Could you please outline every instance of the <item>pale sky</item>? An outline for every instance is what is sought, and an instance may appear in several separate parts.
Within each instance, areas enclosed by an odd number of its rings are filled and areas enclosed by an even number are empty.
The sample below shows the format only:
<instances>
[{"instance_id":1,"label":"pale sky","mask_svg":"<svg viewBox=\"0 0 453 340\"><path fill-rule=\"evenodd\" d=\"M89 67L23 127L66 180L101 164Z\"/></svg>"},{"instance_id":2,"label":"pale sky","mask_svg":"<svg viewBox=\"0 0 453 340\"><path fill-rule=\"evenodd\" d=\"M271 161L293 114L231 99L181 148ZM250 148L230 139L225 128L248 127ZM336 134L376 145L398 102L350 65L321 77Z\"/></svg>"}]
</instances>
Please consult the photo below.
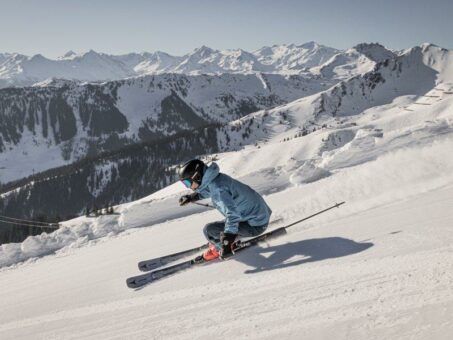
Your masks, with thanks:
<instances>
[{"instance_id":1,"label":"pale sky","mask_svg":"<svg viewBox=\"0 0 453 340\"><path fill-rule=\"evenodd\" d=\"M204 44L215 49L242 48L249 51L268 45L287 43L301 44L313 40L325 45L342 49L349 48L360 42L378 42L389 48L402 49L428 42L453 49L453 0L254 0L126 0L0 0L0 52L17 52L29 55L40 53L47 57L54 58L70 50L81 52L91 49L111 54L160 50L175 55L183 55Z\"/></svg>"}]
</instances>

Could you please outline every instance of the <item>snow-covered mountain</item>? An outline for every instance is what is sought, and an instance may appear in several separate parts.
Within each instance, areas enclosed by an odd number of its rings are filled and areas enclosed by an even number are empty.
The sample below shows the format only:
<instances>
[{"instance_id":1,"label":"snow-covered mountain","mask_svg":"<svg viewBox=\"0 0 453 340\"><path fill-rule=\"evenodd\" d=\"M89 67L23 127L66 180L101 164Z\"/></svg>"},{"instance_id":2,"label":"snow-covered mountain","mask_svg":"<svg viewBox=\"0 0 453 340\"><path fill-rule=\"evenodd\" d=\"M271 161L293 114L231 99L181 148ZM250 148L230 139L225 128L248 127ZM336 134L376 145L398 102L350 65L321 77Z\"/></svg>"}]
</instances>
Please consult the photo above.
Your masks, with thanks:
<instances>
[{"instance_id":1,"label":"snow-covered mountain","mask_svg":"<svg viewBox=\"0 0 453 340\"><path fill-rule=\"evenodd\" d=\"M55 60L49 59L39 54L29 57L18 54L12 54L2 62L0 62L0 82L1 87L31 85L51 77L89 81L100 81L110 79L120 79L136 75L123 63L116 60L110 56L90 50L86 53L79 55L69 52L62 57Z\"/></svg>"},{"instance_id":2,"label":"snow-covered mountain","mask_svg":"<svg viewBox=\"0 0 453 340\"><path fill-rule=\"evenodd\" d=\"M202 46L201 48L196 49L191 53L183 57L182 61L171 71L176 73L193 74L211 74L234 73L271 72L275 71L276 68L268 67L260 63L254 55L241 49L222 51L214 50L206 46Z\"/></svg>"},{"instance_id":3,"label":"snow-covered mountain","mask_svg":"<svg viewBox=\"0 0 453 340\"><path fill-rule=\"evenodd\" d=\"M340 52L339 50L321 45L313 41L300 45L291 44L289 45L274 45L270 47L264 47L253 52L253 53L262 64L269 66L276 70L291 72L295 72L321 65L328 61L333 56Z\"/></svg>"},{"instance_id":4,"label":"snow-covered mountain","mask_svg":"<svg viewBox=\"0 0 453 340\"><path fill-rule=\"evenodd\" d=\"M184 57L179 57L170 55L164 52L158 51L154 53L146 53L136 56L138 62L133 62L124 56L117 57L122 61L132 68L135 74L144 75L166 73L172 73L175 67L181 63Z\"/></svg>"},{"instance_id":5,"label":"snow-covered mountain","mask_svg":"<svg viewBox=\"0 0 453 340\"><path fill-rule=\"evenodd\" d=\"M449 107L451 101L445 101L451 95L453 88L453 73L451 69L453 62L453 52L431 44L425 44L407 50L397 57L374 63L372 70L355 76L334 85L327 90L297 100L270 110L258 111L229 124L234 126L236 146L268 139L269 135L277 135L281 138L291 138L309 133L322 127L335 126L340 122L351 120L351 124L362 114L376 107L392 106L396 110L410 112L419 107L428 107L441 102L443 107ZM227 139L232 140L231 134Z\"/></svg>"},{"instance_id":6,"label":"snow-covered mountain","mask_svg":"<svg viewBox=\"0 0 453 340\"><path fill-rule=\"evenodd\" d=\"M39 54L31 57L19 54L0 54L0 87L17 86L29 86L50 78L58 78L94 82L113 80L145 75L168 73L179 73L188 75L233 73L246 74L261 72L283 74L305 74L313 76L308 70L323 64L341 51L312 42L300 45L275 45L271 47L264 47L252 52L248 52L241 49L229 50L216 50L203 46L183 56L174 56L159 51L152 53L132 53L124 55L110 55L103 53L98 53L92 50L80 54L70 51L55 60L46 58Z\"/></svg>"},{"instance_id":7,"label":"snow-covered mountain","mask_svg":"<svg viewBox=\"0 0 453 340\"><path fill-rule=\"evenodd\" d=\"M365 73L372 70L376 63L396 57L396 54L379 44L373 43L371 44L363 43L345 51L340 51L334 55L322 64L315 65L310 71L314 74L320 75L326 78L346 79L356 75Z\"/></svg>"},{"instance_id":8,"label":"snow-covered mountain","mask_svg":"<svg viewBox=\"0 0 453 340\"><path fill-rule=\"evenodd\" d=\"M168 136L184 130L189 130L213 123L226 123L258 110L277 106L328 88L332 83L299 76L288 77L270 74L231 75L212 76L206 75L192 76L173 74L163 74L97 84L83 84L61 79L38 83L33 87L0 89L0 165L3 169L0 175L0 182L4 183L27 176L33 173L73 162L87 156L94 156L102 152L116 149L129 144L154 140Z\"/></svg>"}]
</instances>

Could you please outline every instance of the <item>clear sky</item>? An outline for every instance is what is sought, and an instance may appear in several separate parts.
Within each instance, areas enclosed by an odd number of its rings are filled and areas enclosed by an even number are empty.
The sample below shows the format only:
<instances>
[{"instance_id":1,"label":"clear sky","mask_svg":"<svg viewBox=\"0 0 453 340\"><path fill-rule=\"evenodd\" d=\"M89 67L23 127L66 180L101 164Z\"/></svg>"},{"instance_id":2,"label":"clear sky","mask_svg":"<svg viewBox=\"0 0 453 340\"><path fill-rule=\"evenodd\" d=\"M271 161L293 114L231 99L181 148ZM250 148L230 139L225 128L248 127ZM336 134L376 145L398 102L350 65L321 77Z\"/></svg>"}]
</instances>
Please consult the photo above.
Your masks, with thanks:
<instances>
[{"instance_id":1,"label":"clear sky","mask_svg":"<svg viewBox=\"0 0 453 340\"><path fill-rule=\"evenodd\" d=\"M398 49L407 48L425 42L431 42L446 48L453 49L453 0L253 0L40 0L0 0L0 52L17 52L29 55L40 53L53 59L69 50L81 52L91 49L112 54L160 50L176 55L182 55L202 45L218 49L237 48L252 50L267 45L286 43L300 44L312 40L328 46L344 49L361 42L379 42L389 48Z\"/></svg>"}]
</instances>

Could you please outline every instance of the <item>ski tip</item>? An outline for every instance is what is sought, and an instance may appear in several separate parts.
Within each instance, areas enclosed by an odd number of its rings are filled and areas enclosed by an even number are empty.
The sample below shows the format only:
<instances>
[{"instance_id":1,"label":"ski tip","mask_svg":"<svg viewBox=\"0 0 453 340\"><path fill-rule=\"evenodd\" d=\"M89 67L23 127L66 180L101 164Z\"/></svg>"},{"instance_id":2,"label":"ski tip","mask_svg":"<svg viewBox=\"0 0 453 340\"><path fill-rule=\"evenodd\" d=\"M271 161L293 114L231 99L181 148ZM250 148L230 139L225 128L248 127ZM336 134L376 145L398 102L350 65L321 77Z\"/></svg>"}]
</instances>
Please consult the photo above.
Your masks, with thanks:
<instances>
[{"instance_id":1,"label":"ski tip","mask_svg":"<svg viewBox=\"0 0 453 340\"><path fill-rule=\"evenodd\" d=\"M130 279L126 280L126 283L127 287L132 288L136 288L136 284L134 280L128 280Z\"/></svg>"},{"instance_id":2,"label":"ski tip","mask_svg":"<svg viewBox=\"0 0 453 340\"><path fill-rule=\"evenodd\" d=\"M126 280L126 285L130 288L134 289L138 289L151 282L153 280L149 277L131 277Z\"/></svg>"}]
</instances>

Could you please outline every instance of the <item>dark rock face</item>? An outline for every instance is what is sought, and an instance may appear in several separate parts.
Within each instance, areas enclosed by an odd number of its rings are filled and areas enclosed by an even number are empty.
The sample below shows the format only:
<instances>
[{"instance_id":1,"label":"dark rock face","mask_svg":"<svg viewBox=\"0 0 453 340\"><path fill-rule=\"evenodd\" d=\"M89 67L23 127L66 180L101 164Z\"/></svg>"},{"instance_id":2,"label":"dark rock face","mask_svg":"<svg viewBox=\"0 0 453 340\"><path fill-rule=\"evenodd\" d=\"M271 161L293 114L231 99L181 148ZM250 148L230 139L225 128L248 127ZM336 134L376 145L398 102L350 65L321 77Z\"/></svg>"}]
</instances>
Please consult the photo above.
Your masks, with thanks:
<instances>
[{"instance_id":1,"label":"dark rock face","mask_svg":"<svg viewBox=\"0 0 453 340\"><path fill-rule=\"evenodd\" d=\"M90 137L100 137L104 135L115 134L113 133L119 134L126 131L129 125L127 119L118 109L115 105L116 101L114 94L105 94L104 89L99 86L87 85L84 92L77 98L76 106L78 107L83 128L87 130Z\"/></svg>"},{"instance_id":2,"label":"dark rock face","mask_svg":"<svg viewBox=\"0 0 453 340\"><path fill-rule=\"evenodd\" d=\"M26 130L30 131L36 139L57 145L70 140L74 138L83 131L88 137L107 137L113 134L119 134L127 130L128 126L127 118L117 109L111 97L104 94L97 87L87 88L74 99L74 89L69 87L57 88L34 88L4 89L0 90L0 151L4 150L6 143L12 148L20 142ZM82 126L77 127L77 119L81 122Z\"/></svg>"},{"instance_id":3,"label":"dark rock face","mask_svg":"<svg viewBox=\"0 0 453 340\"><path fill-rule=\"evenodd\" d=\"M199 117L190 106L185 103L176 93L176 92L172 90L171 95L163 99L161 103L161 111L159 119L160 122L168 126L167 131L176 131L182 127L188 129L192 127L196 128L208 124L205 120Z\"/></svg>"},{"instance_id":4,"label":"dark rock face","mask_svg":"<svg viewBox=\"0 0 453 340\"><path fill-rule=\"evenodd\" d=\"M74 113L71 106L66 102L61 93L57 93L54 97L50 98L48 105L48 111L44 111L44 115L42 125L46 125L46 129L47 129L47 119L47 113L50 117L50 124L55 140L57 144L75 137L77 132L76 121ZM46 134L42 133L47 136L47 130Z\"/></svg>"}]
</instances>

